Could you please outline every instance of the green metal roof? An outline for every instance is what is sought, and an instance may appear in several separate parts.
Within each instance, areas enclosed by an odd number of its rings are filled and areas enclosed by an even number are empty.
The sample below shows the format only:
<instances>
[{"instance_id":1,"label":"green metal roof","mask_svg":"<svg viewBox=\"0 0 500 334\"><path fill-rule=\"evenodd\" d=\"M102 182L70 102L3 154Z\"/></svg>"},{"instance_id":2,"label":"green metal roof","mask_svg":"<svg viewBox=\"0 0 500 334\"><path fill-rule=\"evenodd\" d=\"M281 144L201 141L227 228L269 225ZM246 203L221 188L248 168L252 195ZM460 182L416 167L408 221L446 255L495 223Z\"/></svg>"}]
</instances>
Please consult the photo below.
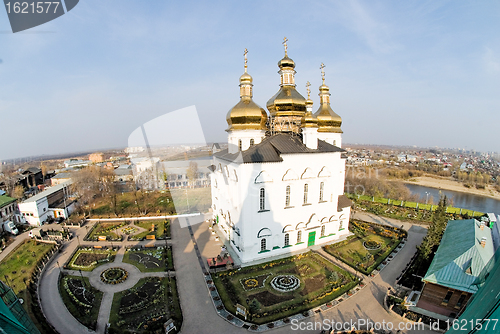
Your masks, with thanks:
<instances>
[{"instance_id":1,"label":"green metal roof","mask_svg":"<svg viewBox=\"0 0 500 334\"><path fill-rule=\"evenodd\" d=\"M459 326L452 327L445 333L447 334L481 333L482 334L498 334L500 325L496 319L500 319L500 284L497 283L500 281L500 247L490 262L492 265L487 266L491 269L486 276L485 280L478 290L469 301L465 310L460 317L458 322ZM482 328L476 331L471 328L471 322L475 324L481 323ZM465 323L470 326L460 326Z\"/></svg>"},{"instance_id":2,"label":"green metal roof","mask_svg":"<svg viewBox=\"0 0 500 334\"><path fill-rule=\"evenodd\" d=\"M16 201L16 199L8 196L7 195L3 195L1 196L0 197L0 208L1 208L7 205L12 203L12 202Z\"/></svg>"},{"instance_id":3,"label":"green metal roof","mask_svg":"<svg viewBox=\"0 0 500 334\"><path fill-rule=\"evenodd\" d=\"M436 284L458 290L473 293L477 292L477 286L473 284L485 266L494 255L494 249L492 240L491 229L485 225L482 231L480 227L480 222L474 219L467 220L450 220L448 223L440 244L432 262L422 281ZM481 241L485 237L486 243L484 249L481 245ZM470 274L465 272L470 268Z\"/></svg>"}]
</instances>

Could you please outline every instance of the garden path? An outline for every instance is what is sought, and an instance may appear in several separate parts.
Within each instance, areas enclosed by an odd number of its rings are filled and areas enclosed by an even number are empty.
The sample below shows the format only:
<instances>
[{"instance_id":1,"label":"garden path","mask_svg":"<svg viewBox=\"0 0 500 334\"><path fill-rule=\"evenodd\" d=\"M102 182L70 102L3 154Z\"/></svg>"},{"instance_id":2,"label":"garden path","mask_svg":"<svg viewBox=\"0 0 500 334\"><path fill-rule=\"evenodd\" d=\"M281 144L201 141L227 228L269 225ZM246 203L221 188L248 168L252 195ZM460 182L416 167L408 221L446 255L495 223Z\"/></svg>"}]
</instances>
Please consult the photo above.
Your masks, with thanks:
<instances>
[{"instance_id":1,"label":"garden path","mask_svg":"<svg viewBox=\"0 0 500 334\"><path fill-rule=\"evenodd\" d=\"M101 265L91 272L82 271L81 275L88 278L93 286L104 292L98 316L96 333L105 333L105 329L108 322L114 293L131 287L136 284L138 280L144 277L175 277L177 273L173 272L142 273L135 266L122 262L126 247L141 245L142 246L163 246L172 245L171 240L155 240L133 241L111 242L104 241L100 242L88 242L83 240L88 231L96 221L88 223L86 228L71 229L75 234L75 238L64 244L63 251L57 255L46 267L40 279L39 295L43 312L50 323L60 333L82 334L87 333L94 333L79 322L72 316L66 308L58 292L58 279L60 270L72 275L79 276L81 272L73 270L60 269L57 262L61 265L68 262L76 249L80 246L88 246L92 247L96 245L110 247L115 247L120 246L116 256L114 262ZM100 279L100 273L106 269L114 266L118 266L128 271L129 275L125 282L115 285L104 284Z\"/></svg>"}]
</instances>

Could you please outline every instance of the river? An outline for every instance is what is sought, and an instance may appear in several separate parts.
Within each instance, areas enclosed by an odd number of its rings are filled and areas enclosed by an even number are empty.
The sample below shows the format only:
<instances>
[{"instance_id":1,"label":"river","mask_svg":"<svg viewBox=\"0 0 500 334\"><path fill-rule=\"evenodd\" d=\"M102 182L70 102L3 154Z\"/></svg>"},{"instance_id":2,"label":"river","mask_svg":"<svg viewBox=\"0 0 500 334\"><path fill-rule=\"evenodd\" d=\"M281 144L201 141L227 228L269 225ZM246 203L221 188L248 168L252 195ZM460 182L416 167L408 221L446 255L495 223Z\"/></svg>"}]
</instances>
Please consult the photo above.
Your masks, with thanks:
<instances>
[{"instance_id":1,"label":"river","mask_svg":"<svg viewBox=\"0 0 500 334\"><path fill-rule=\"evenodd\" d=\"M453 200L453 206L455 207L488 213L492 212L496 214L500 214L500 201L489 197L466 193L427 187L413 184L405 184L412 194L416 194L420 196L420 202L425 203L427 199L433 197L435 203L436 205L440 197L440 192Z\"/></svg>"}]
</instances>

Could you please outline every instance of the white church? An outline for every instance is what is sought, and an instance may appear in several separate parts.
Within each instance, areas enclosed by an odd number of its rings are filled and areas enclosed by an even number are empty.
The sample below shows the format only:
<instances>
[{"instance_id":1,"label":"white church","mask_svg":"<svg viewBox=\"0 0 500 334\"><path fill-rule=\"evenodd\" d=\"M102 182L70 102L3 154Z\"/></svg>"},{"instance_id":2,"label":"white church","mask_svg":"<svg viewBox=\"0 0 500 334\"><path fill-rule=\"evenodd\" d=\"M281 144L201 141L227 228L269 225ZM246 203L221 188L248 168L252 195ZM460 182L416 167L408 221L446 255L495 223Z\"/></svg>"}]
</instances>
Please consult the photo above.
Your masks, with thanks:
<instances>
[{"instance_id":1,"label":"white church","mask_svg":"<svg viewBox=\"0 0 500 334\"><path fill-rule=\"evenodd\" d=\"M227 114L228 149L214 154L212 169L212 206L214 218L221 233L229 243L243 264L258 260L280 257L306 250L312 246L332 243L347 236L351 202L344 194L345 162L344 151L341 147L341 118L331 109L329 87L325 85L324 64L321 68L323 83L319 88L320 106L313 114L313 102L310 98L309 82L307 83L308 99L304 98L296 89L295 78L295 62L288 57L285 39L285 57L278 62L281 79L280 89L267 103L268 113L252 100L252 78L247 72L247 58L245 49L245 72L240 78L240 100Z\"/></svg>"}]
</instances>

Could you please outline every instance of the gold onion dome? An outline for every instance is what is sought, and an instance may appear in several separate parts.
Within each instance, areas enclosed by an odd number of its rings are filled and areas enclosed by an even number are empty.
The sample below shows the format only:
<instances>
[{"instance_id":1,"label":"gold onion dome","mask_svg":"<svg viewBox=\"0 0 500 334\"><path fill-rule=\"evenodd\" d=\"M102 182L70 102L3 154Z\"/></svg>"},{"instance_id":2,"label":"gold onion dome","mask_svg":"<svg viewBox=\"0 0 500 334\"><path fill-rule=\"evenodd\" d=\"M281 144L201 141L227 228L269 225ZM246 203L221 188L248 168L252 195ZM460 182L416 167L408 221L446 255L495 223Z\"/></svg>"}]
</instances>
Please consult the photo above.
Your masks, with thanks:
<instances>
[{"instance_id":1,"label":"gold onion dome","mask_svg":"<svg viewBox=\"0 0 500 334\"><path fill-rule=\"evenodd\" d=\"M308 96L308 97L305 103L307 112L301 120L301 127L304 128L313 128L311 127L317 128L318 126L318 119L311 113L313 102L310 98L310 84L308 81L306 85Z\"/></svg>"},{"instance_id":2,"label":"gold onion dome","mask_svg":"<svg viewBox=\"0 0 500 334\"><path fill-rule=\"evenodd\" d=\"M318 126L318 118L317 118L313 115L311 111L307 111L301 121L301 127L304 128L309 128L313 127L317 128Z\"/></svg>"},{"instance_id":3,"label":"gold onion dome","mask_svg":"<svg viewBox=\"0 0 500 334\"><path fill-rule=\"evenodd\" d=\"M286 37L284 42L285 48L285 57L278 62L278 65L280 69L278 73L281 75L281 79L280 90L267 102L266 106L272 116L304 116L306 109L306 99L296 90L294 81L295 69L295 63L292 59L288 57L287 52Z\"/></svg>"},{"instance_id":4,"label":"gold onion dome","mask_svg":"<svg viewBox=\"0 0 500 334\"><path fill-rule=\"evenodd\" d=\"M245 72L240 78L240 101L227 113L226 120L229 126L226 131L239 130L266 130L267 112L252 100L252 77L247 72L247 60L246 56L247 52L245 48Z\"/></svg>"},{"instance_id":5,"label":"gold onion dome","mask_svg":"<svg viewBox=\"0 0 500 334\"><path fill-rule=\"evenodd\" d=\"M342 120L340 116L334 112L330 105L330 98L329 87L325 83L324 64L321 64L322 76L323 83L319 88L320 106L316 113L314 114L318 120L318 132L322 132L343 133L341 129Z\"/></svg>"}]
</instances>

